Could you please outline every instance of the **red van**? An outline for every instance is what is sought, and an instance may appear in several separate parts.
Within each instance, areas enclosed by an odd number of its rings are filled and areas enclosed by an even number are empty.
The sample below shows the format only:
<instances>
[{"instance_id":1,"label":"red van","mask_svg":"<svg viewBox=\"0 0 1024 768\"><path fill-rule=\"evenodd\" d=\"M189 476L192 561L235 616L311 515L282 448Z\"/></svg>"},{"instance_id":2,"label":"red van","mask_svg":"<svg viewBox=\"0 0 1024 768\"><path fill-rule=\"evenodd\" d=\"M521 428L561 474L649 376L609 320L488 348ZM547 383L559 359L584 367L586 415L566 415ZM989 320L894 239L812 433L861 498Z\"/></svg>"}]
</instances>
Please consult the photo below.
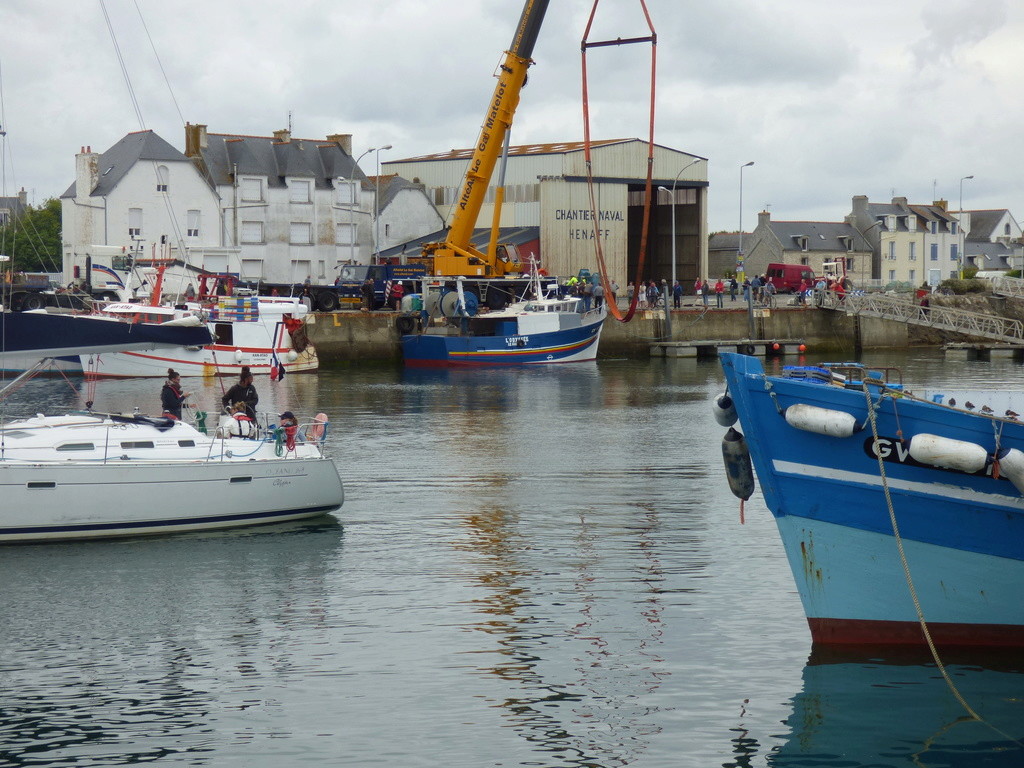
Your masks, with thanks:
<instances>
[{"instance_id":1,"label":"red van","mask_svg":"<svg viewBox=\"0 0 1024 768\"><path fill-rule=\"evenodd\" d=\"M802 280L807 280L809 286L813 287L815 280L814 272L807 266L795 264L772 263L767 266L765 277L771 279L778 293L794 293L798 291Z\"/></svg>"}]
</instances>

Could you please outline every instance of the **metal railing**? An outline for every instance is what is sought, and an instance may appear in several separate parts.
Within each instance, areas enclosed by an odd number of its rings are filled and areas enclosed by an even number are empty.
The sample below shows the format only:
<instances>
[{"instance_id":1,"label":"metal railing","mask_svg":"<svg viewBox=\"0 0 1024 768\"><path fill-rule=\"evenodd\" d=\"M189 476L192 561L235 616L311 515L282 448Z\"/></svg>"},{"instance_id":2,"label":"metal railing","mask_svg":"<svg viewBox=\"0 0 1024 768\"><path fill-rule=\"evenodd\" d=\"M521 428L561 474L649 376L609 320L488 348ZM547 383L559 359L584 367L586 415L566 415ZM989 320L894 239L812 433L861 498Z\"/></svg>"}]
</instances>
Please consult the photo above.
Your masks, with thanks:
<instances>
[{"instance_id":1,"label":"metal railing","mask_svg":"<svg viewBox=\"0 0 1024 768\"><path fill-rule=\"evenodd\" d=\"M881 294L847 295L841 298L828 291L824 296L815 296L814 300L819 306L857 315L893 320L950 331L1010 344L1024 344L1024 322L995 315L984 314L946 307L924 306L907 299Z\"/></svg>"},{"instance_id":2,"label":"metal railing","mask_svg":"<svg viewBox=\"0 0 1024 768\"><path fill-rule=\"evenodd\" d=\"M1019 299L1024 298L1024 279L1005 277L997 277L990 280L993 293L1000 295Z\"/></svg>"}]
</instances>

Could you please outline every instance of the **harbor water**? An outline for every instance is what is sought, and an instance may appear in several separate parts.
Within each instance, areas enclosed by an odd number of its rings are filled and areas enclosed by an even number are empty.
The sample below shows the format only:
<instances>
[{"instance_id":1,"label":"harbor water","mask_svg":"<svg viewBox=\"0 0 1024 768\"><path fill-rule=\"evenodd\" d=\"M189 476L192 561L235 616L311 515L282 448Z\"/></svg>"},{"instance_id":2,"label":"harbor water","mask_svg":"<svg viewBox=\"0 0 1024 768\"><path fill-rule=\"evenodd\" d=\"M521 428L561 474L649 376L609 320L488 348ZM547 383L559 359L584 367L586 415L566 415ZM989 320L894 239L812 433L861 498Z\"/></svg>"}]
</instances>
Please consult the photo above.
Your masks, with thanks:
<instances>
[{"instance_id":1,"label":"harbor water","mask_svg":"<svg viewBox=\"0 0 1024 768\"><path fill-rule=\"evenodd\" d=\"M882 652L828 653L813 649L785 556L759 492L746 504L743 525L722 469L721 437L708 403L724 381L715 360L622 360L530 370L418 371L372 366L257 382L263 411L330 415L328 446L345 481L346 507L316 521L231 532L113 541L0 547L0 766L296 766L563 767L852 766L1024 766L1024 676L1020 657L980 653L948 659L950 677L982 721L969 718L930 659ZM51 379L31 381L3 406L7 416L66 410L94 398L96 410L158 410L160 381L132 380L88 384ZM1010 361L945 361L937 350L873 353L865 362L902 368L907 387L1022 388L1024 368ZM183 380L196 402L214 414L222 391L220 381ZM110 498L111 506L146 505L147 498ZM203 498L181 498L182 506L203 505Z\"/></svg>"}]
</instances>

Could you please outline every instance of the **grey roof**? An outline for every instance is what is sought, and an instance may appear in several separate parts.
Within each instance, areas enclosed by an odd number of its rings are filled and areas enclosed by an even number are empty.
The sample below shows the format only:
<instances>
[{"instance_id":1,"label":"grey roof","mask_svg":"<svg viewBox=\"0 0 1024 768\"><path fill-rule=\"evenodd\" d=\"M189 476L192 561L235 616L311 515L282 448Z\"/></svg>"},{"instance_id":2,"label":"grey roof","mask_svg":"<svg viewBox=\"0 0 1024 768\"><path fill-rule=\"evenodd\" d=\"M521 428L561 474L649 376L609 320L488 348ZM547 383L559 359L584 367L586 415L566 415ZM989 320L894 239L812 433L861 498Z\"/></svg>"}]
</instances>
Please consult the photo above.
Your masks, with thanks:
<instances>
[{"instance_id":1,"label":"grey roof","mask_svg":"<svg viewBox=\"0 0 1024 768\"><path fill-rule=\"evenodd\" d=\"M0 210L8 210L15 216L20 215L26 207L19 196L9 197L5 196L0 198Z\"/></svg>"},{"instance_id":2,"label":"grey roof","mask_svg":"<svg viewBox=\"0 0 1024 768\"><path fill-rule=\"evenodd\" d=\"M741 236L736 232L728 233L716 233L711 235L709 239L709 250L716 251L720 250L729 251L738 251L740 244L739 240ZM752 233L744 232L742 237L747 240L748 244L751 242Z\"/></svg>"},{"instance_id":3,"label":"grey roof","mask_svg":"<svg viewBox=\"0 0 1024 768\"><path fill-rule=\"evenodd\" d=\"M147 130L128 134L99 156L97 167L99 176L96 184L89 196L106 196L138 161L173 162L189 162L187 157L151 130ZM60 197L75 197L75 181Z\"/></svg>"},{"instance_id":4,"label":"grey roof","mask_svg":"<svg viewBox=\"0 0 1024 768\"><path fill-rule=\"evenodd\" d=\"M980 270L1006 270L1011 268L1011 258L1014 254L1014 250L1002 243L998 242L994 243L985 241L968 241L965 245L965 257L972 262Z\"/></svg>"},{"instance_id":5,"label":"grey roof","mask_svg":"<svg viewBox=\"0 0 1024 768\"><path fill-rule=\"evenodd\" d=\"M845 222L769 221L772 232L782 245L784 250L803 249L802 238L806 238L806 251L844 251L848 250L870 252L872 247L858 230L850 224ZM841 238L851 238L851 248Z\"/></svg>"},{"instance_id":6,"label":"grey roof","mask_svg":"<svg viewBox=\"0 0 1024 768\"><path fill-rule=\"evenodd\" d=\"M416 189L423 190L423 185L414 183L400 176L394 174L377 177L367 177L362 183L363 190L376 190L379 180L380 197L378 209L384 211L400 192L407 189Z\"/></svg>"},{"instance_id":7,"label":"grey roof","mask_svg":"<svg viewBox=\"0 0 1024 768\"><path fill-rule=\"evenodd\" d=\"M380 256L385 257L395 257L403 254L410 255L419 252L424 244L444 241L448 230L442 230L408 241L403 244L381 251ZM499 242L520 245L540 239L539 227L535 226L525 227L499 227ZM479 250L486 250L491 234L491 228L479 228L474 230L470 243Z\"/></svg>"},{"instance_id":8,"label":"grey roof","mask_svg":"<svg viewBox=\"0 0 1024 768\"><path fill-rule=\"evenodd\" d=\"M915 205L896 203L868 203L867 208L869 216L876 220L892 215L897 217L897 231L909 231L907 224L907 218L913 216L929 221L937 221L948 222L957 221L957 217L937 205Z\"/></svg>"},{"instance_id":9,"label":"grey roof","mask_svg":"<svg viewBox=\"0 0 1024 768\"><path fill-rule=\"evenodd\" d=\"M232 183L234 169L239 173L267 177L269 187L286 188L286 177L302 177L314 179L317 188L329 188L333 179L341 177L365 180L366 176L356 165L352 157L336 142L292 138L288 141L281 141L274 137L263 137L208 133L206 147L200 151L210 181L216 185L228 185Z\"/></svg>"},{"instance_id":10,"label":"grey roof","mask_svg":"<svg viewBox=\"0 0 1024 768\"><path fill-rule=\"evenodd\" d=\"M1004 209L997 209L993 210L975 210L967 211L970 216L970 231L968 235L968 241L989 241L993 239L993 235L998 236L1003 233L993 233L996 227L1008 211Z\"/></svg>"}]
</instances>

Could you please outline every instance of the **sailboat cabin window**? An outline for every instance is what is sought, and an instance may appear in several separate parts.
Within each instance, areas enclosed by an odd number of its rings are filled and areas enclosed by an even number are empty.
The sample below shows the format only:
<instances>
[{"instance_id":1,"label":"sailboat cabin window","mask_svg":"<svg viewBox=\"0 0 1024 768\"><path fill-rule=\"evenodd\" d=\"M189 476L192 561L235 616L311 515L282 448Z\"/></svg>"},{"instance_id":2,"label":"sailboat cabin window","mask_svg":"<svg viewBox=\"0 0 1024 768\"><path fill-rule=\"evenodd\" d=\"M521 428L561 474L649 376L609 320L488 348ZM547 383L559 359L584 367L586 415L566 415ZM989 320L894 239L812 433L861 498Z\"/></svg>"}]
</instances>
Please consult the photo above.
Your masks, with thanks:
<instances>
[{"instance_id":1,"label":"sailboat cabin window","mask_svg":"<svg viewBox=\"0 0 1024 768\"><path fill-rule=\"evenodd\" d=\"M119 446L123 449L152 449L156 447L153 441L121 441Z\"/></svg>"},{"instance_id":2,"label":"sailboat cabin window","mask_svg":"<svg viewBox=\"0 0 1024 768\"><path fill-rule=\"evenodd\" d=\"M91 451L95 450L95 445L90 442L88 443L66 443L55 446L58 452L87 451Z\"/></svg>"}]
</instances>

